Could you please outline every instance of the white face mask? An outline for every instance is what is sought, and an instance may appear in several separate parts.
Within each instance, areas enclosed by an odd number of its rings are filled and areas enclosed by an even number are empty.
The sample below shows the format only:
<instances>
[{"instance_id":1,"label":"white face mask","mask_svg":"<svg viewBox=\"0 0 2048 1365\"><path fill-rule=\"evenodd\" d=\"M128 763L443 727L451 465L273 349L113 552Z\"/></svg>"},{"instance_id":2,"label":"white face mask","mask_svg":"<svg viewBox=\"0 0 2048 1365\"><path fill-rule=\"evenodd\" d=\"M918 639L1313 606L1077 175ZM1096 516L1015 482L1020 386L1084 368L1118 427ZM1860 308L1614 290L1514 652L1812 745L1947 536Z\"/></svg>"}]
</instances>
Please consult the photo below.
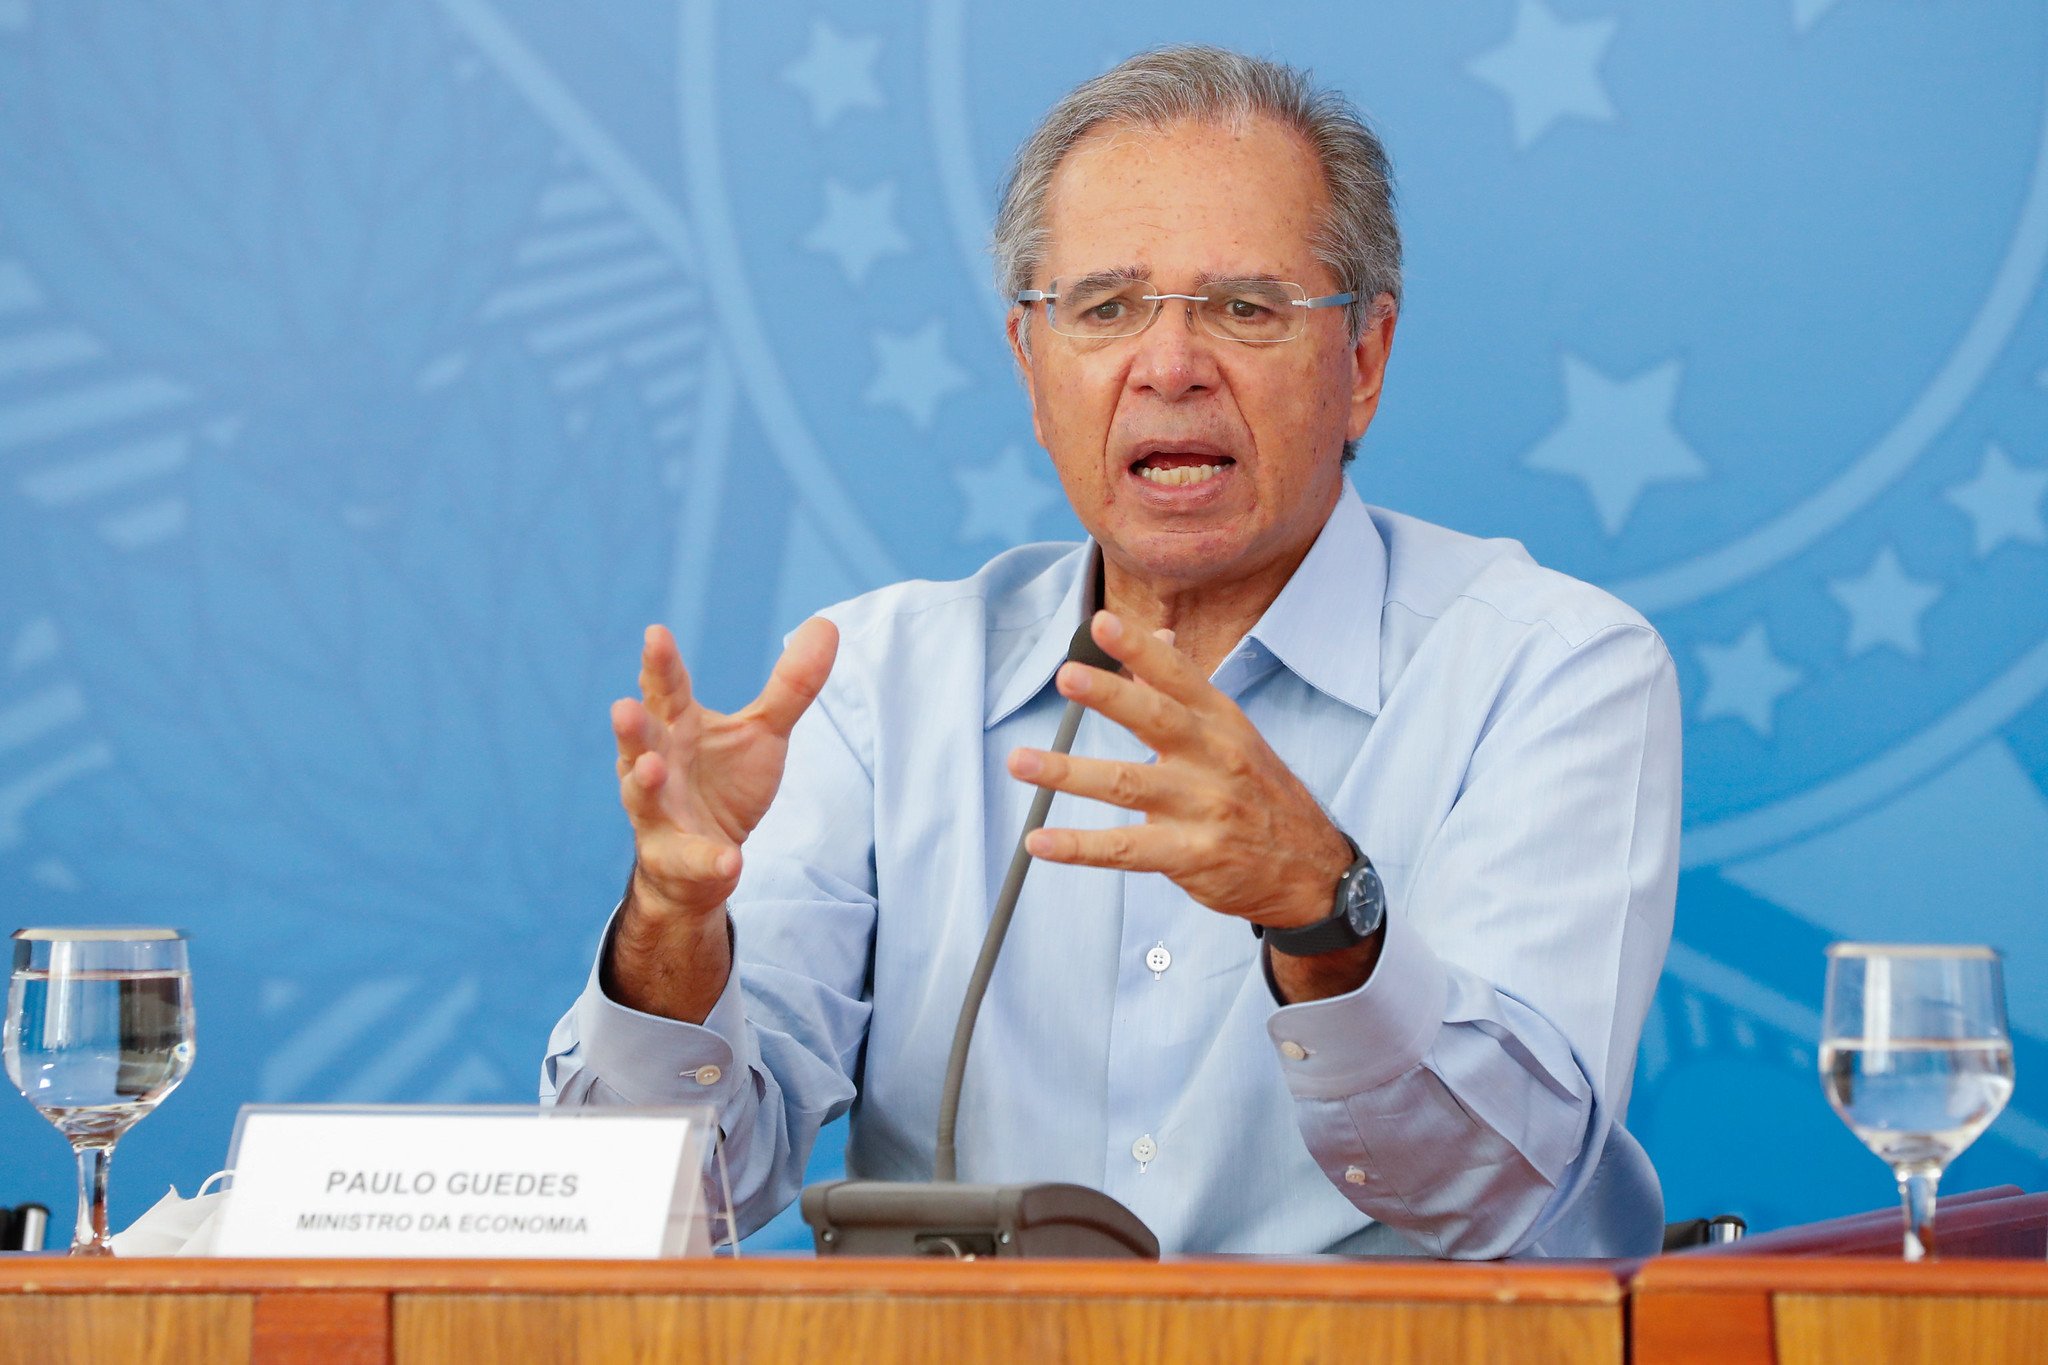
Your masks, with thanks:
<instances>
[{"instance_id":1,"label":"white face mask","mask_svg":"<svg viewBox=\"0 0 2048 1365\"><path fill-rule=\"evenodd\" d=\"M220 1215L230 1194L224 1188L208 1194L208 1188L233 1173L221 1170L208 1178L191 1199L182 1198L173 1186L162 1199L111 1240L117 1257L205 1256L210 1254Z\"/></svg>"}]
</instances>

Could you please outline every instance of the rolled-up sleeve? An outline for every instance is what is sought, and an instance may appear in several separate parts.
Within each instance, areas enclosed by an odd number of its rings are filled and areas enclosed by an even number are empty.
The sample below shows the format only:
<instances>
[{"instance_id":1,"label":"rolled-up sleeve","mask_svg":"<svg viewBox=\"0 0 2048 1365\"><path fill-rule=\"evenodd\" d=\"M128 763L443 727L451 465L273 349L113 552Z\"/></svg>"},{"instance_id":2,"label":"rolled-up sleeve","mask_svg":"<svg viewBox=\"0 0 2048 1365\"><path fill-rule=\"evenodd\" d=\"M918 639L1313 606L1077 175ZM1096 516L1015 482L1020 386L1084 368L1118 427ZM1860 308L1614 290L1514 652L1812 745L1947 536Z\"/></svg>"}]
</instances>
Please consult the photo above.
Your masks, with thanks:
<instances>
[{"instance_id":1,"label":"rolled-up sleeve","mask_svg":"<svg viewBox=\"0 0 2048 1365\"><path fill-rule=\"evenodd\" d=\"M1669 941L1675 897L1680 806L1680 721L1675 673L1660 639L1644 626L1614 626L1571 648L1553 640L1518 661L1446 819L1389 910L1382 953L1368 982L1345 996L1276 1008L1267 1025L1307 1146L1327 1176L1356 1206L1438 1256L1491 1257L1530 1251L1573 1255L1569 1240L1652 1251L1663 1213L1653 1171L1614 1117L1625 1110L1636 1045ZM1570 1238L1545 1240L1563 1212L1597 1183L1607 1207L1572 1221Z\"/></svg>"}]
</instances>

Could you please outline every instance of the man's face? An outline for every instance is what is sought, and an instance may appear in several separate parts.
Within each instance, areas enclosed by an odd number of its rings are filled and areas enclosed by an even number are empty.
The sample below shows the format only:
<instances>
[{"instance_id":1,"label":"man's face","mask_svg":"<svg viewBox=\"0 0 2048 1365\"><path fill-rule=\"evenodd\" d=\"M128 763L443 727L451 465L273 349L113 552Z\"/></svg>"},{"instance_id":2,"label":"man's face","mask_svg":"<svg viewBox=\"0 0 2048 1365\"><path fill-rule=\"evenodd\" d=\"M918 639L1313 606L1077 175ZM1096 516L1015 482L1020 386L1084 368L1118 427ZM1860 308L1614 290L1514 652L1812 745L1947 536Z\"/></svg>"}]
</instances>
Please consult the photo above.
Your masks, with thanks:
<instances>
[{"instance_id":1,"label":"man's face","mask_svg":"<svg viewBox=\"0 0 2048 1365\"><path fill-rule=\"evenodd\" d=\"M1117 570L1170 589L1242 580L1279 565L1289 572L1317 535L1339 491L1343 442L1363 435L1374 413L1394 323L1390 307L1352 344L1343 308L1309 309L1301 336L1278 344L1248 344L1211 336L1180 300L1169 300L1144 333L1106 341L1079 340L1052 332L1043 318L1012 309L1009 335L1030 394L1035 432L1052 457L1070 503ZM1203 281L1264 276L1299 283L1313 297L1347 290L1314 255L1311 239L1326 203L1314 155L1296 134L1277 123L1255 118L1241 131L1192 121L1153 131L1113 126L1089 135L1064 159L1049 188L1047 263L1030 287L1045 288L1050 279L1112 270L1150 279L1157 292L1200 294Z\"/></svg>"}]
</instances>

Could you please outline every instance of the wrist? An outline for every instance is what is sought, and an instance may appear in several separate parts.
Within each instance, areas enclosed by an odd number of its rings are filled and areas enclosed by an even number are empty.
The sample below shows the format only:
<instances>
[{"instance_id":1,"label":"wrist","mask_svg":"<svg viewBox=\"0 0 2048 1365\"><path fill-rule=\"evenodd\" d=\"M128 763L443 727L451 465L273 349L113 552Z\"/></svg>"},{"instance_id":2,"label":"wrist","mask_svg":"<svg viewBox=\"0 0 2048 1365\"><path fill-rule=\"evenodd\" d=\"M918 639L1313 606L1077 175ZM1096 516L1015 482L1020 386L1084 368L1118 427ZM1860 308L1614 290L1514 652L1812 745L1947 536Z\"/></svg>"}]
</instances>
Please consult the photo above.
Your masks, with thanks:
<instances>
[{"instance_id":1,"label":"wrist","mask_svg":"<svg viewBox=\"0 0 2048 1365\"><path fill-rule=\"evenodd\" d=\"M637 859L627 888L620 918L622 926L633 923L641 933L666 931L671 926L698 925L721 916L727 899L722 889L711 895L697 886L670 887L650 875Z\"/></svg>"},{"instance_id":2,"label":"wrist","mask_svg":"<svg viewBox=\"0 0 2048 1365\"><path fill-rule=\"evenodd\" d=\"M1317 847L1310 855L1296 861L1303 873L1299 889L1291 898L1292 904L1288 918L1268 928L1285 929L1316 923L1330 916L1339 884L1358 856L1358 851L1350 839L1333 824L1326 821Z\"/></svg>"},{"instance_id":3,"label":"wrist","mask_svg":"<svg viewBox=\"0 0 2048 1365\"><path fill-rule=\"evenodd\" d=\"M1384 929L1352 948L1310 956L1294 956L1262 944L1266 977L1274 994L1282 1004L1302 1004L1348 994L1364 986L1374 973L1384 942Z\"/></svg>"},{"instance_id":4,"label":"wrist","mask_svg":"<svg viewBox=\"0 0 2048 1365\"><path fill-rule=\"evenodd\" d=\"M723 900L707 908L679 907L646 890L636 872L599 961L599 985L609 999L645 1013L701 1023L724 986L733 962L733 928Z\"/></svg>"},{"instance_id":5,"label":"wrist","mask_svg":"<svg viewBox=\"0 0 2048 1365\"><path fill-rule=\"evenodd\" d=\"M1385 890L1371 862L1349 837L1340 833L1347 861L1342 872L1315 890L1318 899L1327 894L1328 910L1315 919L1288 925L1255 925L1254 930L1272 951L1301 961L1324 960L1340 965L1346 977L1361 967L1369 973L1373 954L1358 951L1378 942L1385 914Z\"/></svg>"}]
</instances>

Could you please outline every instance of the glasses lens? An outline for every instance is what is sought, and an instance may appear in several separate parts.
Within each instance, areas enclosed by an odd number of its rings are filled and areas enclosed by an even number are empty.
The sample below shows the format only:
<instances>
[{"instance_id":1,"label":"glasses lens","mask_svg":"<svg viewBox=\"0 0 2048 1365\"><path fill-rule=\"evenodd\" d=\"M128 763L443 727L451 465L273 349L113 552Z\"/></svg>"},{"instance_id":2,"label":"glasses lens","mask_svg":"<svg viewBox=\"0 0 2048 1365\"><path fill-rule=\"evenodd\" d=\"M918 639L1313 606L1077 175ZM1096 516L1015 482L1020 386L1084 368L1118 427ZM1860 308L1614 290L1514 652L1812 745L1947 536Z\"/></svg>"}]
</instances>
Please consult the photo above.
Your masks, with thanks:
<instances>
[{"instance_id":1,"label":"glasses lens","mask_svg":"<svg viewBox=\"0 0 2048 1365\"><path fill-rule=\"evenodd\" d=\"M1142 330L1157 307L1143 297L1153 291L1145 282L1112 275L1101 274L1071 279L1053 279L1049 292L1057 296L1048 309L1048 319L1054 331L1079 338L1103 339L1132 335Z\"/></svg>"},{"instance_id":2,"label":"glasses lens","mask_svg":"<svg viewBox=\"0 0 2048 1365\"><path fill-rule=\"evenodd\" d=\"M1219 281L1202 288L1209 300L1199 307L1205 328L1215 336L1238 341L1257 343L1291 340L1301 332L1307 310L1296 305L1308 297L1299 285L1281 281L1251 280L1243 281Z\"/></svg>"}]
</instances>

